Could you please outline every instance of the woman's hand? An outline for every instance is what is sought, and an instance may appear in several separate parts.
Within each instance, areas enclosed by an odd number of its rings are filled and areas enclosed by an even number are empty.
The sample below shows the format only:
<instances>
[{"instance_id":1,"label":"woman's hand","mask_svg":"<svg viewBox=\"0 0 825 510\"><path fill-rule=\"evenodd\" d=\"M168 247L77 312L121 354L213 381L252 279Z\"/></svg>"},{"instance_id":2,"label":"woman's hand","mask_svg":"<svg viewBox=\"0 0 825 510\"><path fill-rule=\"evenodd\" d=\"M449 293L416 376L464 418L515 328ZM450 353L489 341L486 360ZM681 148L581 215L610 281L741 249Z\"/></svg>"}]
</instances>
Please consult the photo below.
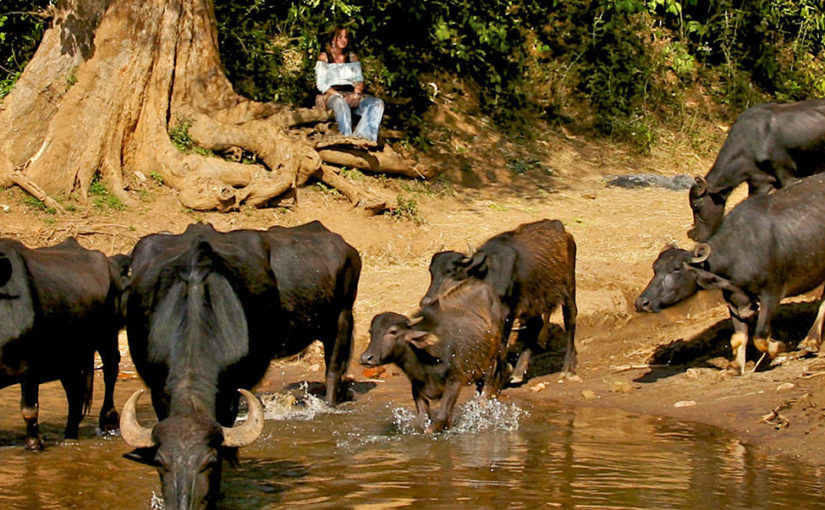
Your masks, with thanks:
<instances>
[{"instance_id":1,"label":"woman's hand","mask_svg":"<svg viewBox=\"0 0 825 510\"><path fill-rule=\"evenodd\" d=\"M345 93L344 98L347 103L351 108L355 108L359 105L362 98L362 94L357 92L350 93Z\"/></svg>"}]
</instances>

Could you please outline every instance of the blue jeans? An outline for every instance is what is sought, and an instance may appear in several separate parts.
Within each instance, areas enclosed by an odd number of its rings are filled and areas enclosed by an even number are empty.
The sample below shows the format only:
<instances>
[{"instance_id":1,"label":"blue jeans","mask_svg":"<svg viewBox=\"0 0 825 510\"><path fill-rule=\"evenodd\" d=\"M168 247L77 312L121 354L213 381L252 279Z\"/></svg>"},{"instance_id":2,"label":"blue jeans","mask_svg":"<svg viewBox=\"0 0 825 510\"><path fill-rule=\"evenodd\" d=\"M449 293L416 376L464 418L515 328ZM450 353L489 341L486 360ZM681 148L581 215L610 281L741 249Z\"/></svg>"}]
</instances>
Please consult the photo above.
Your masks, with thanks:
<instances>
[{"instance_id":1,"label":"blue jeans","mask_svg":"<svg viewBox=\"0 0 825 510\"><path fill-rule=\"evenodd\" d=\"M378 132L384 109L384 102L379 98L365 94L356 108L351 109L344 99L344 98L338 95L334 95L329 98L326 105L333 110L338 125L338 129L341 134L346 136L353 135L357 137L365 138L376 143L378 136ZM361 117L354 131L352 129L352 113Z\"/></svg>"}]
</instances>

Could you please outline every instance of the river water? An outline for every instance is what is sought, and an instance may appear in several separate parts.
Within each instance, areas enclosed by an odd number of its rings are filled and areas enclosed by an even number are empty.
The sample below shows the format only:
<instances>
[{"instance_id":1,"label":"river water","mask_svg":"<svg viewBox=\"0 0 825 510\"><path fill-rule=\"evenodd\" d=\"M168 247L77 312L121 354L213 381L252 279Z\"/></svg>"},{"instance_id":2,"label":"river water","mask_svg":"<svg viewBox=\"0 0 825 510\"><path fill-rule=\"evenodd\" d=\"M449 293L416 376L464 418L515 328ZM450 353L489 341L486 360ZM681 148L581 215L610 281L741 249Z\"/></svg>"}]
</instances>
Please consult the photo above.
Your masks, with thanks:
<instances>
[{"instance_id":1,"label":"river water","mask_svg":"<svg viewBox=\"0 0 825 510\"><path fill-rule=\"evenodd\" d=\"M278 395L262 395L267 407L267 419L262 437L241 451L241 468L225 466L220 509L310 508L382 509L387 508L579 508L583 509L670 508L825 508L821 473L813 467L756 450L718 429L666 419L595 408L562 408L550 403L509 399L487 403L472 399L461 404L455 429L440 435L422 435L413 429L410 397L388 399L379 387L332 411L310 395L293 402ZM60 386L52 383L41 390L41 417L46 450L38 453L24 451L24 430L17 408L20 390L15 386L0 391L0 509L116 508L121 509L161 508L158 477L152 468L121 458L129 449L119 437L100 437L94 433L95 416L85 418L78 442L61 443L65 412ZM118 390L118 407L139 382L126 380ZM138 413L144 425L153 423L148 402L141 402ZM101 399L96 398L93 415Z\"/></svg>"}]
</instances>

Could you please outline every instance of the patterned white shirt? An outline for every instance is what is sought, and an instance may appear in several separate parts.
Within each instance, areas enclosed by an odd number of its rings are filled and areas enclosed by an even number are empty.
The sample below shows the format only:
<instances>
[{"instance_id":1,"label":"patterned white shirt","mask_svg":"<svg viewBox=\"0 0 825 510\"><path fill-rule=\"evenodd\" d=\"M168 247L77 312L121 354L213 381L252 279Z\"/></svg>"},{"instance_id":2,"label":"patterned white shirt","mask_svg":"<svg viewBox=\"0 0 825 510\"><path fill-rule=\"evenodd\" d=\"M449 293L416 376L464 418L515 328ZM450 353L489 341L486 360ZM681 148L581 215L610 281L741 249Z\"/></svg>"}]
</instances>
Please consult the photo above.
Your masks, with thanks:
<instances>
[{"instance_id":1,"label":"patterned white shirt","mask_svg":"<svg viewBox=\"0 0 825 510\"><path fill-rule=\"evenodd\" d=\"M331 86L342 85L347 85L354 86L355 83L364 81L362 70L360 62L336 63L330 63L317 61L315 66L316 80L316 87L321 93L325 93Z\"/></svg>"}]
</instances>

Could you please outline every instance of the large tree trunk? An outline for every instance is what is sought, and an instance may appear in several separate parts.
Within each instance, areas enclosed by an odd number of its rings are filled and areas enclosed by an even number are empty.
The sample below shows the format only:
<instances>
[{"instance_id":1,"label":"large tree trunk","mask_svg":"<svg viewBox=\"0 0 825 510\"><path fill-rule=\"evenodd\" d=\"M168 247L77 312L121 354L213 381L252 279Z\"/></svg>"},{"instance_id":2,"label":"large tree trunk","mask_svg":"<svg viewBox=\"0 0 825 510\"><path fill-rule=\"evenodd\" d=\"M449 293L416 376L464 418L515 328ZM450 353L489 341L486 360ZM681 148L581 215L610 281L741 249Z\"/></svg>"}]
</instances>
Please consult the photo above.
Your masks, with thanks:
<instances>
[{"instance_id":1,"label":"large tree trunk","mask_svg":"<svg viewBox=\"0 0 825 510\"><path fill-rule=\"evenodd\" d=\"M301 130L291 133L288 128L301 122L327 119L327 113L251 101L236 94L223 72L217 46L217 31L212 0L59 0L53 26L45 34L41 45L0 111L0 187L24 182L49 197L87 197L91 181L98 174L107 188L127 203L132 201L124 190L132 172L161 175L165 182L181 191L183 205L196 209L232 209L245 201L259 207L311 177L323 178L330 173L321 171L321 159ZM183 123L190 124L189 133L199 146L219 152L236 146L255 154L261 165L245 165L219 158L181 152L170 142L169 129Z\"/></svg>"}]
</instances>

